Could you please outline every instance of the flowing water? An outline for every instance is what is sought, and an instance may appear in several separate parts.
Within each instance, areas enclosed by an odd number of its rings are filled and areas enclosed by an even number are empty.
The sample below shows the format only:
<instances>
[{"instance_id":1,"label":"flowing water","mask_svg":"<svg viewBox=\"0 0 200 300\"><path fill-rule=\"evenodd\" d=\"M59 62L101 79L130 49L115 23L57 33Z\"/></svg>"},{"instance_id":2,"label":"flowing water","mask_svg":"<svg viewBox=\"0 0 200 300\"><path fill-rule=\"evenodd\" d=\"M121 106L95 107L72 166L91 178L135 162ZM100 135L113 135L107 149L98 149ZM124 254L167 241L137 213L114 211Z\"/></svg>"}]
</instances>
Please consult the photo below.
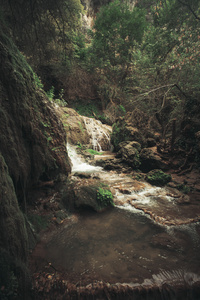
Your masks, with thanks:
<instances>
[{"instance_id":1,"label":"flowing water","mask_svg":"<svg viewBox=\"0 0 200 300\"><path fill-rule=\"evenodd\" d=\"M172 193L163 188L155 187L143 182L139 183L127 176L111 172L106 172L100 167L91 166L79 157L73 147L68 145L68 150L72 164L72 173L81 172L98 172L98 178L109 185L114 195L115 207L101 213L90 211L83 211L74 217L74 221L61 225L51 236L43 247L43 258L57 270L65 273L69 281L77 285L86 284L96 281L110 282L108 284L125 283L130 287L141 286L159 286L176 284L188 287L200 281L200 224L196 222L188 222L189 218L183 219L183 224L179 225L172 221L168 227L166 221L163 225L159 220L169 220L168 215L174 220L176 215L182 216L183 211L177 207ZM173 296L162 297L157 299L178 299ZM157 223L155 215L163 211ZM194 296L179 299L198 299ZM150 214L148 209L152 209L154 213Z\"/></svg>"},{"instance_id":2,"label":"flowing water","mask_svg":"<svg viewBox=\"0 0 200 300\"><path fill-rule=\"evenodd\" d=\"M199 268L200 254L200 226L198 222L176 226L165 226L157 223L147 214L143 210L137 209L131 205L131 201L155 205L155 199L159 200L160 193L170 205L173 206L173 197L168 195L165 189L154 187L146 183L137 183L125 175L105 172L101 169L99 175L102 181L108 182L114 193L114 200L117 204L115 207L99 214L92 211L82 211L72 223L61 226L46 244L44 250L45 259L59 271L64 272L69 280L75 284L80 283L88 284L94 280L112 283L127 283L131 285L154 285L174 282L184 285L190 283L200 282L200 272ZM81 161L79 167L75 165L78 163L77 154L73 152L74 157L71 158L75 163L73 170L86 171L91 172L91 169L96 172L95 167L90 166ZM127 189L129 193L123 193Z\"/></svg>"},{"instance_id":3,"label":"flowing water","mask_svg":"<svg viewBox=\"0 0 200 300\"><path fill-rule=\"evenodd\" d=\"M71 161L72 167L72 173L79 172L87 172L91 173L97 171L95 172L100 172L102 171L102 167L95 166L89 165L91 164L86 163L82 156L77 154L75 146L68 144L67 143L67 148L69 156Z\"/></svg>"}]
</instances>

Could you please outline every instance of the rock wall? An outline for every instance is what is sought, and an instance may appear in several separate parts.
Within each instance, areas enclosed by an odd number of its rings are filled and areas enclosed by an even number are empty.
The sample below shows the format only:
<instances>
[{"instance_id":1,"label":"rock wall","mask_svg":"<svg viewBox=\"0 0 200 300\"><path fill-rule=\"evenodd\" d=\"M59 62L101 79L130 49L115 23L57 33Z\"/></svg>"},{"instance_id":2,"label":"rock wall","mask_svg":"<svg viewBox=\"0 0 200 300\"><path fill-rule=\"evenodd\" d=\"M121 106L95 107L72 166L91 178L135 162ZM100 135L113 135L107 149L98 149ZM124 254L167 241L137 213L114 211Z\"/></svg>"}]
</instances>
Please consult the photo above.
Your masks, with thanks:
<instances>
[{"instance_id":1,"label":"rock wall","mask_svg":"<svg viewBox=\"0 0 200 300\"><path fill-rule=\"evenodd\" d=\"M16 286L20 289L20 282L17 280L27 275L25 269L27 259L28 239L24 216L19 207L24 207L27 201L26 196L28 189L39 182L49 180L59 180L59 175L63 174L67 176L70 171L70 167L66 150L66 133L53 108L43 91L39 87L39 81L26 61L12 42L0 28L0 226L0 274L0 291L0 298L6 299L10 292L14 299L16 291ZM19 299L29 299L20 292Z\"/></svg>"}]
</instances>

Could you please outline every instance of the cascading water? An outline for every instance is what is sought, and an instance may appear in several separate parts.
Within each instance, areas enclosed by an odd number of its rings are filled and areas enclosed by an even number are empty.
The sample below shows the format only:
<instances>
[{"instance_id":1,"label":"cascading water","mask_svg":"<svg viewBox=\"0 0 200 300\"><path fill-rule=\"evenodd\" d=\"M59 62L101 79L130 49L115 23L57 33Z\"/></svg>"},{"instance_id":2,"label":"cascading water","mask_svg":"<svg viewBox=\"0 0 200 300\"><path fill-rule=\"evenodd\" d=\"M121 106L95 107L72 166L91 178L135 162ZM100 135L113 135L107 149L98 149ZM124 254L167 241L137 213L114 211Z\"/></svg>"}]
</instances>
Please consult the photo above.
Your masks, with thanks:
<instances>
[{"instance_id":1,"label":"cascading water","mask_svg":"<svg viewBox=\"0 0 200 300\"><path fill-rule=\"evenodd\" d=\"M115 208L99 213L94 213L90 210L82 212L82 214L74 217L75 221L68 221L59 227L46 243L44 254L44 261L50 262L57 272L64 272L68 282L73 295L77 295L76 299L81 298L82 291L88 293L84 299L115 299L180 300L200 300L200 273L199 269L200 253L200 224L196 222L190 225L190 218L182 218L185 212L184 207L176 204L176 195L166 188L154 187L145 182L139 182L131 177L113 172L107 172L98 167L92 166L84 161L82 157L78 155L74 146L68 144L67 148L72 164L72 172L99 172L96 178L91 177L91 183L96 180L108 185L111 189L114 196ZM102 151L101 139L102 135L108 140L105 133L99 132L95 124L95 130L91 129L93 122L90 118L87 125L91 131L92 146L96 150ZM84 183L83 179L77 178L77 186ZM104 283L103 291L99 288L98 283ZM181 226L177 221L180 217L184 221ZM86 178L86 183L90 180ZM171 215L171 219L167 218Z\"/></svg>"},{"instance_id":2,"label":"cascading water","mask_svg":"<svg viewBox=\"0 0 200 300\"><path fill-rule=\"evenodd\" d=\"M92 146L94 150L101 152L104 151L109 150L111 149L110 136L111 131L111 127L107 125L101 123L101 121L92 118L84 117L83 117L87 131L90 137L90 141Z\"/></svg>"},{"instance_id":3,"label":"cascading water","mask_svg":"<svg viewBox=\"0 0 200 300\"><path fill-rule=\"evenodd\" d=\"M101 172L103 167L93 166L85 162L85 160L81 156L77 154L75 147L69 144L67 144L67 148L68 154L70 158L72 166L72 173L81 172Z\"/></svg>"}]
</instances>

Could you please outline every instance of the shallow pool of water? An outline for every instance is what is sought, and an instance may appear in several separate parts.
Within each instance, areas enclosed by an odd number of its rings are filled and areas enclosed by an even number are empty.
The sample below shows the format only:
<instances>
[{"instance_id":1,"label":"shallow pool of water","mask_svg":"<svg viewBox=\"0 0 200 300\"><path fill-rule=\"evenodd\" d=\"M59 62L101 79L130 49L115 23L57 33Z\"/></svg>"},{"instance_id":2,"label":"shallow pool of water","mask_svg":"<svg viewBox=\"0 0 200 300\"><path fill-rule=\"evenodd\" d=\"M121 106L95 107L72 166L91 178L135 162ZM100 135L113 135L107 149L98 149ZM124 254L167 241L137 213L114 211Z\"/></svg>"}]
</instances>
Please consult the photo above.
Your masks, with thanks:
<instances>
[{"instance_id":1,"label":"shallow pool of water","mask_svg":"<svg viewBox=\"0 0 200 300\"><path fill-rule=\"evenodd\" d=\"M118 282L128 282L141 283L147 278L152 278L153 275L165 271L169 272L180 269L184 272L194 272L198 273L200 256L199 239L200 230L198 224L189 225L184 228L179 226L169 228L158 225L144 215L139 213L132 213L118 208L114 208L99 214L92 212L82 212L75 223L68 225L63 225L48 241L44 246L43 252L46 262L51 263L54 268L59 271L64 271L72 282L90 282L96 280L113 283Z\"/></svg>"}]
</instances>

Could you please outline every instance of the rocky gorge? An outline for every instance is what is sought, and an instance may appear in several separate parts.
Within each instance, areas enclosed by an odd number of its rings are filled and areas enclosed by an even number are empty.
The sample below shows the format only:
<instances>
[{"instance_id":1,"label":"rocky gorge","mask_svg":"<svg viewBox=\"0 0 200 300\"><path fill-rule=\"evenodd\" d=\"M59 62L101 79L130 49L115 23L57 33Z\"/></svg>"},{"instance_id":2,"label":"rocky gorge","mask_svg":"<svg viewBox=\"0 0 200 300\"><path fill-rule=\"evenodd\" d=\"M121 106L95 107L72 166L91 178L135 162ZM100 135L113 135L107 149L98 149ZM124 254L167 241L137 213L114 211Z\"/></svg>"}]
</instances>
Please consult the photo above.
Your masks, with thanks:
<instances>
[{"instance_id":1,"label":"rocky gorge","mask_svg":"<svg viewBox=\"0 0 200 300\"><path fill-rule=\"evenodd\" d=\"M1 216L0 253L1 281L0 296L4 299L198 299L200 294L199 253L199 241L200 229L199 224L200 210L199 201L200 185L198 168L190 168L190 162L181 152L179 156L170 155L159 142L160 136L151 127L148 119L138 111L133 112L117 119L113 127L103 124L98 120L81 116L71 108L61 108L51 103L41 88L39 79L7 36L1 30L0 35L1 68L0 77L0 131L0 186Z\"/></svg>"},{"instance_id":2,"label":"rocky gorge","mask_svg":"<svg viewBox=\"0 0 200 300\"><path fill-rule=\"evenodd\" d=\"M199 246L199 221L200 211L198 207L199 196L199 181L196 171L184 174L177 174L178 169L172 169L173 163L157 152L156 139L151 138L149 142L137 129L128 124L127 135L130 139L120 143L116 153L111 152L111 145L107 139L113 128L93 120L85 119L70 108L58 109L68 133L68 152L71 160L72 172L61 198L62 214L57 213L51 222L52 230L46 229L41 236L41 240L33 251L31 257L31 264L34 276L34 289L38 297L53 297L71 299L88 299L92 298L101 299L198 299L199 289L199 273L198 268ZM103 206L98 197L98 192L103 188L108 199ZM102 148L96 148L97 144L96 138ZM143 170L138 170L139 166L144 166ZM87 130L88 122L92 128Z\"/></svg>"}]
</instances>

